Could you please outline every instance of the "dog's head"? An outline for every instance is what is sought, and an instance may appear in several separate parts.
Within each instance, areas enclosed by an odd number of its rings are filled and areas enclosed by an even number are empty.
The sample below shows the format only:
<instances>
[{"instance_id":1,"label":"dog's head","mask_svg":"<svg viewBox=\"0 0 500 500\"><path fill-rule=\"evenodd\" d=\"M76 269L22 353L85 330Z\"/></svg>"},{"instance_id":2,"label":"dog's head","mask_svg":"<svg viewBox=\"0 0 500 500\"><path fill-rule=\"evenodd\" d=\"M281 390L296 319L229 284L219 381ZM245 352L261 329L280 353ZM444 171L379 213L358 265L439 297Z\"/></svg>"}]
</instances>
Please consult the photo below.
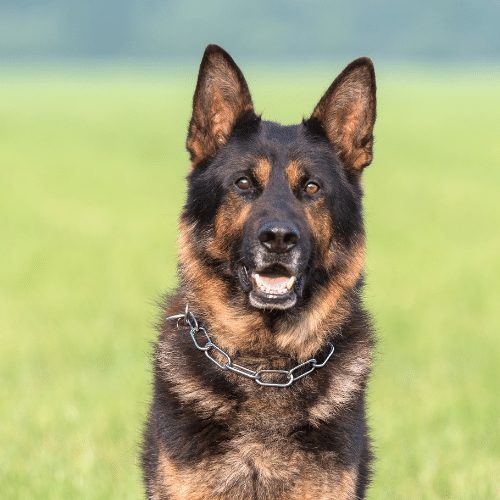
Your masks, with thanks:
<instances>
[{"instance_id":1,"label":"dog's head","mask_svg":"<svg viewBox=\"0 0 500 500\"><path fill-rule=\"evenodd\" d=\"M255 113L246 81L231 57L219 47L211 45L206 49L200 68L186 146L191 155L192 167L189 177L188 197L181 220L191 229L184 243L190 245L189 258L223 276L231 299L252 309L267 310L290 310L308 302L314 291L323 286L334 276L341 276L349 262L349 256L363 237L360 178L362 171L372 160L373 130L375 118L375 80L373 66L369 59L361 58L349 64L328 89L308 119L298 125L286 126L261 120ZM181 265L193 269L192 263L181 261Z\"/></svg>"}]
</instances>

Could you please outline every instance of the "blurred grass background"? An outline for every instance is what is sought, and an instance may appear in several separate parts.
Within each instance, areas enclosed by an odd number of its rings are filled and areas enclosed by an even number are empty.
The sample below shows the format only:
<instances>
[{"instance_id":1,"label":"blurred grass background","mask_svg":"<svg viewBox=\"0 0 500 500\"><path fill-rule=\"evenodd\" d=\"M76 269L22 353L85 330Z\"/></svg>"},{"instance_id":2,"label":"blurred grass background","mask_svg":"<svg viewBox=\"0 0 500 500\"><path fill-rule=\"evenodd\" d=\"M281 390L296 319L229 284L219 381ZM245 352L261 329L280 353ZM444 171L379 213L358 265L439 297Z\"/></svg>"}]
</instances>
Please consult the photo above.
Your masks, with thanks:
<instances>
[{"instance_id":1,"label":"blurred grass background","mask_svg":"<svg viewBox=\"0 0 500 500\"><path fill-rule=\"evenodd\" d=\"M137 460L141 429L150 395L150 346L158 313L155 303L160 294L175 285L176 219L184 197L188 161L184 141L195 75L194 67L187 73L175 71L25 72L2 72L0 82L0 227L2 255L0 262L0 491L3 499L141 498L142 490ZM369 410L378 459L369 498L497 499L499 463L498 401L500 234L497 227L500 213L499 73L379 68L379 115L376 130L375 162L365 173L368 250L366 299L379 333L378 354L369 393ZM266 118L292 123L307 115L340 68L325 67L318 71L273 71L244 67L258 109Z\"/></svg>"}]
</instances>

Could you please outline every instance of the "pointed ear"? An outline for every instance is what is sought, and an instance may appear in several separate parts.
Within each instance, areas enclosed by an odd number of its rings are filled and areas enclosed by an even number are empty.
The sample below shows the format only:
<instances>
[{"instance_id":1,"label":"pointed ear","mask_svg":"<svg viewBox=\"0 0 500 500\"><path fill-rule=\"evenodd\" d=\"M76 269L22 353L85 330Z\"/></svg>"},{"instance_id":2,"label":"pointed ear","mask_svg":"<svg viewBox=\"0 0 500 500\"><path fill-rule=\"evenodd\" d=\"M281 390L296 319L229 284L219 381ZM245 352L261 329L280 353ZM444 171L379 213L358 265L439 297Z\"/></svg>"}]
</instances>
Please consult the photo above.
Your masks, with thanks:
<instances>
[{"instance_id":1,"label":"pointed ear","mask_svg":"<svg viewBox=\"0 0 500 500\"><path fill-rule=\"evenodd\" d=\"M372 160L373 138L373 130L376 114L376 87L373 63L369 58L359 58L348 65L335 80L328 89L314 110L310 118L306 123L312 127L320 128L325 134L347 169L352 173L361 173L364 167L368 166Z\"/></svg>"},{"instance_id":2,"label":"pointed ear","mask_svg":"<svg viewBox=\"0 0 500 500\"><path fill-rule=\"evenodd\" d=\"M241 71L230 56L220 47L216 45L208 45L205 51L200 66L197 84L193 100L193 110L188 132L186 146L190 154L193 165L197 164L201 161L214 155L227 141L237 121L247 115L253 113L253 105L247 84Z\"/></svg>"}]
</instances>

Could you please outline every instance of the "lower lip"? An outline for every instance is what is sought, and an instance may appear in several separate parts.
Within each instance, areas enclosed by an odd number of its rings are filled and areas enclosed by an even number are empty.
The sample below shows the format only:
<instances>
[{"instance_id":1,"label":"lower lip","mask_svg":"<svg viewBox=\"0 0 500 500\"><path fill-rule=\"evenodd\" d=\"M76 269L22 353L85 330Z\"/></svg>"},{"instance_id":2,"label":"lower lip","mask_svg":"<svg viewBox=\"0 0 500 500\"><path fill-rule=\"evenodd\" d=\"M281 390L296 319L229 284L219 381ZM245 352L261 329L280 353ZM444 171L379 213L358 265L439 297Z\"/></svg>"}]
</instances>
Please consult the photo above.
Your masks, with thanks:
<instances>
[{"instance_id":1,"label":"lower lip","mask_svg":"<svg viewBox=\"0 0 500 500\"><path fill-rule=\"evenodd\" d=\"M292 291L285 295L281 295L263 294L252 289L249 294L249 299L252 306L260 309L279 310L283 310L291 308L296 304L297 298L296 292Z\"/></svg>"}]
</instances>

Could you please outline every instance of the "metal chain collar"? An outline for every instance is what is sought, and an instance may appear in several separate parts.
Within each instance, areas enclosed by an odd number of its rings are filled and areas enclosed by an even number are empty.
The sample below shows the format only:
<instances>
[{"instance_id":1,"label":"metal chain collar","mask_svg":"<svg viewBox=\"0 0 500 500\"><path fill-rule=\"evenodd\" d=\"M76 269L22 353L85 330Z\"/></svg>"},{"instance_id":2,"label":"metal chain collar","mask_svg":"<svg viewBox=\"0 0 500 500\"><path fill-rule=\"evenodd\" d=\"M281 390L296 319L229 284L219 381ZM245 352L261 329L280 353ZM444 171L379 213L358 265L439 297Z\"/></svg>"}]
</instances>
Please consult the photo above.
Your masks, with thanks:
<instances>
[{"instance_id":1,"label":"metal chain collar","mask_svg":"<svg viewBox=\"0 0 500 500\"><path fill-rule=\"evenodd\" d=\"M329 341L327 345L329 349L328 354L322 362L318 362L316 358L312 358L288 370L282 369L262 369L255 371L246 367L234 363L229 355L212 341L205 328L199 324L196 318L186 305L185 313L168 316L166 320L177 320L177 329L181 327L181 319L185 326L189 328L189 333L195 347L200 351L204 352L206 357L220 369L230 371L253 380L259 385L270 387L287 387L291 385L296 381L310 374L325 365L334 353L334 345ZM266 381L265 379L274 376L282 377L283 383ZM217 360L214 356L217 352L222 357L222 361ZM196 336L201 334L204 344L202 345Z\"/></svg>"}]
</instances>

